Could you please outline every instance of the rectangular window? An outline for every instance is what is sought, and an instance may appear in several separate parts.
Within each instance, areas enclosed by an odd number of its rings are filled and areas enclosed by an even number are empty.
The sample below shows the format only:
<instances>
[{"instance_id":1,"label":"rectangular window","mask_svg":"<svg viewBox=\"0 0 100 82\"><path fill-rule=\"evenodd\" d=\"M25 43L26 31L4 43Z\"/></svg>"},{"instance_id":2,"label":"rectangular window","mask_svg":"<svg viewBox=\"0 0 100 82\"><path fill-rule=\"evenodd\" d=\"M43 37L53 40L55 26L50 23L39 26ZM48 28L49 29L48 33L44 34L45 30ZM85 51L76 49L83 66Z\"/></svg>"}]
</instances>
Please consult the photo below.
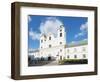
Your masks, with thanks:
<instances>
[{"instance_id":1,"label":"rectangular window","mask_svg":"<svg viewBox=\"0 0 100 82\"><path fill-rule=\"evenodd\" d=\"M60 52L62 52L62 49L60 49Z\"/></svg>"},{"instance_id":2,"label":"rectangular window","mask_svg":"<svg viewBox=\"0 0 100 82\"><path fill-rule=\"evenodd\" d=\"M51 45L49 45L49 48L51 48Z\"/></svg>"},{"instance_id":3,"label":"rectangular window","mask_svg":"<svg viewBox=\"0 0 100 82\"><path fill-rule=\"evenodd\" d=\"M67 57L69 60L69 55Z\"/></svg>"},{"instance_id":4,"label":"rectangular window","mask_svg":"<svg viewBox=\"0 0 100 82\"><path fill-rule=\"evenodd\" d=\"M77 58L77 55L74 55L74 58Z\"/></svg>"},{"instance_id":5,"label":"rectangular window","mask_svg":"<svg viewBox=\"0 0 100 82\"><path fill-rule=\"evenodd\" d=\"M60 33L60 37L62 37L62 33Z\"/></svg>"},{"instance_id":6,"label":"rectangular window","mask_svg":"<svg viewBox=\"0 0 100 82\"><path fill-rule=\"evenodd\" d=\"M51 40L51 37L49 37L49 40Z\"/></svg>"},{"instance_id":7,"label":"rectangular window","mask_svg":"<svg viewBox=\"0 0 100 82\"><path fill-rule=\"evenodd\" d=\"M62 44L62 42L59 43Z\"/></svg>"},{"instance_id":8,"label":"rectangular window","mask_svg":"<svg viewBox=\"0 0 100 82\"><path fill-rule=\"evenodd\" d=\"M83 58L86 58L86 56L87 55L83 54Z\"/></svg>"}]
</instances>

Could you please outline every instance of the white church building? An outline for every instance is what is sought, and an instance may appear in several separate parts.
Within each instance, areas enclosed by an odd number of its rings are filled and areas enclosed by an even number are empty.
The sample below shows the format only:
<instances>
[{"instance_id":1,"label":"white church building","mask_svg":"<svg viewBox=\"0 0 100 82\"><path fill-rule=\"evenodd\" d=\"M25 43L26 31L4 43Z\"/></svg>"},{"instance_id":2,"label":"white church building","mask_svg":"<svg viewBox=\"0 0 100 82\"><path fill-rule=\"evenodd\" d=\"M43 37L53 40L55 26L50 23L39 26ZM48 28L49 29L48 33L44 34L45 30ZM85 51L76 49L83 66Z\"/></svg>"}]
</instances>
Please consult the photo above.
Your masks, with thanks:
<instances>
[{"instance_id":1,"label":"white church building","mask_svg":"<svg viewBox=\"0 0 100 82\"><path fill-rule=\"evenodd\" d=\"M52 33L48 33L48 35L42 34L41 35L40 40L40 44L39 49L35 50L31 53L28 54L30 55L34 55L34 57L48 57L48 56L55 59L56 60L71 59L87 59L88 57L88 48L87 50L88 46L87 43L80 44L74 45L68 45L66 41L67 36L67 32L66 34L65 29L63 25L62 25L58 28L57 32L57 36L55 37Z\"/></svg>"}]
</instances>

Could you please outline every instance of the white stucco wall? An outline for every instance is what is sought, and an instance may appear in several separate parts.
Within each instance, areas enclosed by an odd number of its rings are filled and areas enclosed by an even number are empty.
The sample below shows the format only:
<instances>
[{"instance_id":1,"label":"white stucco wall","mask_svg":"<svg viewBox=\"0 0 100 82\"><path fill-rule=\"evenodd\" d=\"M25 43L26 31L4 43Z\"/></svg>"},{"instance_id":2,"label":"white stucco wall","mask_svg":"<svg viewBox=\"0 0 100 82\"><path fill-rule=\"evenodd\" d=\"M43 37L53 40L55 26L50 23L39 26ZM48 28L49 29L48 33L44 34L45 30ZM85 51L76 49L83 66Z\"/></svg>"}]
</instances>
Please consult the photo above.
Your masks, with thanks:
<instances>
[{"instance_id":1,"label":"white stucco wall","mask_svg":"<svg viewBox=\"0 0 100 82\"><path fill-rule=\"evenodd\" d=\"M78 46L70 47L66 48L66 56L67 60L69 55L69 59L86 59L88 58L88 51L87 47L88 49L87 45L82 45ZM75 54L77 57L75 58Z\"/></svg>"},{"instance_id":2,"label":"white stucco wall","mask_svg":"<svg viewBox=\"0 0 100 82\"><path fill-rule=\"evenodd\" d=\"M87 50L88 46L86 43L86 45L82 45L70 47L64 48L64 45L60 46L57 46L49 48L44 48L38 51L33 52L33 53L28 54L30 55L34 55L34 57L46 57L50 56L55 58L56 59L65 59L63 58L70 59L87 59L88 57L88 48ZM75 56L76 54L76 58Z\"/></svg>"}]
</instances>

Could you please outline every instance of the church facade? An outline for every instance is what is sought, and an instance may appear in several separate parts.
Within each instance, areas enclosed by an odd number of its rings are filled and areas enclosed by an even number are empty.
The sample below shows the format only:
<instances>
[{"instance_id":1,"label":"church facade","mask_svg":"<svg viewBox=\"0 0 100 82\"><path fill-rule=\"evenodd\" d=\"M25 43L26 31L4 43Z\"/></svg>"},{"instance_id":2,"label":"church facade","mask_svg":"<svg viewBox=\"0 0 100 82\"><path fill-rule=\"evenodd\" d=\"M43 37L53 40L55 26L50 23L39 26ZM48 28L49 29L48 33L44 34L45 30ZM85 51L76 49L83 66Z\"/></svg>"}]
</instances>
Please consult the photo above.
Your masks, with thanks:
<instances>
[{"instance_id":1,"label":"church facade","mask_svg":"<svg viewBox=\"0 0 100 82\"><path fill-rule=\"evenodd\" d=\"M47 34L49 35L41 34L40 40L40 44L39 49L36 50L31 53L28 54L30 55L34 55L34 57L40 57L38 58L45 57L50 57L56 60L71 59L87 59L88 57L88 47L87 43L75 45L68 46L67 41L66 43L67 34L66 36L67 32L66 34L65 29L63 25L62 25L58 28L57 32L57 36L54 36L54 34L50 33Z\"/></svg>"}]
</instances>

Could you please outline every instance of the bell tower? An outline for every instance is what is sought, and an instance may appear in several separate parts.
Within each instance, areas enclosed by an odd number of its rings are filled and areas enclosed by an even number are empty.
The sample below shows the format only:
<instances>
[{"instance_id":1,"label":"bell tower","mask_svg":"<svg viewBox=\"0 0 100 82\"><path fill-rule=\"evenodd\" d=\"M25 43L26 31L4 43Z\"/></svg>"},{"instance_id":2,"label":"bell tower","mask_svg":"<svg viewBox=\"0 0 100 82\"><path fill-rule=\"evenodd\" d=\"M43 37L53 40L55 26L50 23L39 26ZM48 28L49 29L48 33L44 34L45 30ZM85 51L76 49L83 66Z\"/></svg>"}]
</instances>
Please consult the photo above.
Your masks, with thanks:
<instances>
[{"instance_id":1,"label":"bell tower","mask_svg":"<svg viewBox=\"0 0 100 82\"><path fill-rule=\"evenodd\" d=\"M58 30L58 38L60 42L60 44L61 44L65 45L66 43L66 34L65 30L64 25L60 25L59 29Z\"/></svg>"}]
</instances>

